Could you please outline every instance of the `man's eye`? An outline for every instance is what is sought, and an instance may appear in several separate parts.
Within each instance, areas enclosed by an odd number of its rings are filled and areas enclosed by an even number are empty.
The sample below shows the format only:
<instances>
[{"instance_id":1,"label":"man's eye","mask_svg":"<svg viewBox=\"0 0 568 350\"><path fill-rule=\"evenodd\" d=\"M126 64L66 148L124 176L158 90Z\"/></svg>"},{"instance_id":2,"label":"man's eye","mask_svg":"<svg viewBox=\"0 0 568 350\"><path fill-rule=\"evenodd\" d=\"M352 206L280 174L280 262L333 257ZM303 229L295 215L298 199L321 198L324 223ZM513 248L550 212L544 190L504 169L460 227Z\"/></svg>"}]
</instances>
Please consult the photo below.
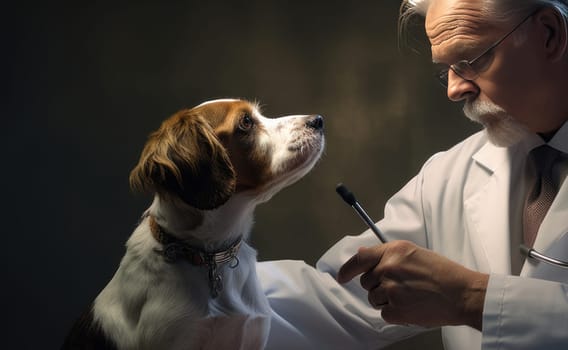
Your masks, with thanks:
<instances>
[{"instance_id":1,"label":"man's eye","mask_svg":"<svg viewBox=\"0 0 568 350\"><path fill-rule=\"evenodd\" d=\"M448 65L440 63L435 63L433 66L433 73L434 77L438 79L442 84L442 85L447 86L448 77L448 73L450 68Z\"/></svg>"},{"instance_id":2,"label":"man's eye","mask_svg":"<svg viewBox=\"0 0 568 350\"><path fill-rule=\"evenodd\" d=\"M489 67L494 57L494 51L495 50L491 49L478 58L473 62L471 64L472 69L477 73L483 72L487 70Z\"/></svg>"}]
</instances>

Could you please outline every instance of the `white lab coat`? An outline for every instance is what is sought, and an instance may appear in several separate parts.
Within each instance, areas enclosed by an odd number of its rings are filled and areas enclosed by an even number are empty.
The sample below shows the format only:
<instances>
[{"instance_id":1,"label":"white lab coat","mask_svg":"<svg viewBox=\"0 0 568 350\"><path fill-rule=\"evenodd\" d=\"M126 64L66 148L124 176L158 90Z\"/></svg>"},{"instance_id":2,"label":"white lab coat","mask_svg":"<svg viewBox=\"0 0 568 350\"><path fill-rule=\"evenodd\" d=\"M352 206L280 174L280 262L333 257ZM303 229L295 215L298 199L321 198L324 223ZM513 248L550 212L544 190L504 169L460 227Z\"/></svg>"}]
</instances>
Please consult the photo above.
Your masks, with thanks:
<instances>
[{"instance_id":1,"label":"white lab coat","mask_svg":"<svg viewBox=\"0 0 568 350\"><path fill-rule=\"evenodd\" d=\"M483 130L447 151L435 155L427 161L417 176L387 202L384 219L377 224L390 239L406 239L433 250L469 268L490 274L483 316L483 333L465 326L441 328L445 349L568 349L568 270L526 260L518 277L511 274L511 255L520 259L517 246L521 236L520 220L525 186L522 174L528 151L542 142L536 135L510 148L500 148L489 144ZM345 286L338 285L334 278L340 266L362 246L370 246L380 243L369 229L359 236L347 236L325 253L314 268L300 261L279 261L258 263L259 277L274 311L267 349L375 349L422 331L417 327L389 325L382 320L380 312L369 307L366 293L360 286L357 278ZM564 182L539 231L534 248L547 255L568 261L568 180ZM549 144L568 153L568 123L566 123Z\"/></svg>"}]
</instances>

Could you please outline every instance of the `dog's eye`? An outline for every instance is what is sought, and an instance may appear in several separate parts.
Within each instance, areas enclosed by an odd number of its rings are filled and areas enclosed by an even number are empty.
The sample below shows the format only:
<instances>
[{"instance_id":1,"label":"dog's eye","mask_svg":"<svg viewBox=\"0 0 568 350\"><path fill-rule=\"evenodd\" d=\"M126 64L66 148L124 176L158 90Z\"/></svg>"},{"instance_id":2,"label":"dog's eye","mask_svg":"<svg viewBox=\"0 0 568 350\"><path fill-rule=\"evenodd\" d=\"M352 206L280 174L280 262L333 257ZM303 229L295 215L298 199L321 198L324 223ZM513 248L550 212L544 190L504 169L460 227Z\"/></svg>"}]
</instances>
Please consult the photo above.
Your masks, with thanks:
<instances>
[{"instance_id":1,"label":"dog's eye","mask_svg":"<svg viewBox=\"0 0 568 350\"><path fill-rule=\"evenodd\" d=\"M252 117L247 113L245 113L241 118L239 124L239 129L241 129L243 131L249 131L254 125L254 121Z\"/></svg>"}]
</instances>

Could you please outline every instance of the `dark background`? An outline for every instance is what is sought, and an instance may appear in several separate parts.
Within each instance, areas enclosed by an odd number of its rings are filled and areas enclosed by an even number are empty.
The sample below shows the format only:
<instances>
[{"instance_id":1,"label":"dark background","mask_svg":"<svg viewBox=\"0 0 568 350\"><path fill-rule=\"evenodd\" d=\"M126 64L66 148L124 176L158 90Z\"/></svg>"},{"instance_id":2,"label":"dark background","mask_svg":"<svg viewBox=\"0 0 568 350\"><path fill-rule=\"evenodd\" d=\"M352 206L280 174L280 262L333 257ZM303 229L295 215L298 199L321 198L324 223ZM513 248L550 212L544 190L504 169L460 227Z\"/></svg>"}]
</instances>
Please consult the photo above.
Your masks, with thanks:
<instances>
[{"instance_id":1,"label":"dark background","mask_svg":"<svg viewBox=\"0 0 568 350\"><path fill-rule=\"evenodd\" d=\"M425 41L414 43L420 53L398 49L397 32L398 1L187 1L46 2L3 4L2 17L2 81L7 82L1 107L3 156L2 169L2 266L6 273L2 283L3 349L56 349L76 317L90 303L113 274L124 251L124 244L151 198L129 192L128 174L137 161L147 135L172 113L213 98L237 97L260 101L266 116L317 113L326 117L327 150L313 173L258 208L252 239L261 259L302 259L313 264L329 246L346 234L358 234L366 227L335 193L335 183L346 182L375 220L381 219L384 202L412 177L431 154L446 149L478 128L461 115L460 106L447 103L444 91L432 77ZM437 333L415 343L394 348L435 347Z\"/></svg>"}]
</instances>

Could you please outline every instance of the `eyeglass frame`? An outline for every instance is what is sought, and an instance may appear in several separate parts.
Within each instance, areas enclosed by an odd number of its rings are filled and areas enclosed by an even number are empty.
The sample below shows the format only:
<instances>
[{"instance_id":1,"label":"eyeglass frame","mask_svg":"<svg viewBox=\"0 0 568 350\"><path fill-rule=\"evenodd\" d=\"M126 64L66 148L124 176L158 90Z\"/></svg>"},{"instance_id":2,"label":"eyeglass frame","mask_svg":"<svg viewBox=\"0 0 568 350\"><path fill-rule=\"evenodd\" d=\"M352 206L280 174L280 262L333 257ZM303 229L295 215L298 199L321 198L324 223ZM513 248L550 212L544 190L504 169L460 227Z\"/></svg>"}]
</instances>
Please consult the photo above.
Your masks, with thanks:
<instances>
[{"instance_id":1,"label":"eyeglass frame","mask_svg":"<svg viewBox=\"0 0 568 350\"><path fill-rule=\"evenodd\" d=\"M450 69L460 77L467 81L472 81L478 78L481 73L472 67L476 62L489 53L503 42L507 38L526 22L530 18L542 8L539 7L528 15L503 36L480 54L471 60L461 60L453 64L445 66L445 67L437 72L436 76L441 84L446 88L448 87L449 71ZM463 75L469 75L468 72L474 74L467 77ZM458 66L464 66L461 68Z\"/></svg>"}]
</instances>

